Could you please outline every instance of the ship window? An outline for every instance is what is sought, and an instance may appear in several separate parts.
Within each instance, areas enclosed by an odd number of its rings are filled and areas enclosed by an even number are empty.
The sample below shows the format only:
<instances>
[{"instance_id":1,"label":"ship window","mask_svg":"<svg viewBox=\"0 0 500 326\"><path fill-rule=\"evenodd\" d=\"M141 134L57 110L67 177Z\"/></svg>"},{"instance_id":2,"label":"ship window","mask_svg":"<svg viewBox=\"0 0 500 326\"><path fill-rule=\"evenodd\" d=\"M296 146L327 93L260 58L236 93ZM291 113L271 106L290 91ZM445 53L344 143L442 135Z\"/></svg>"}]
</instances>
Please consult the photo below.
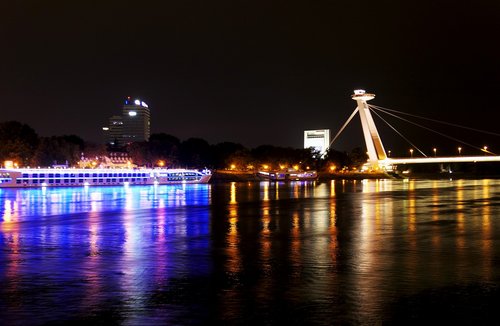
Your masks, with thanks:
<instances>
[{"instance_id":1,"label":"ship window","mask_svg":"<svg viewBox=\"0 0 500 326\"><path fill-rule=\"evenodd\" d=\"M16 182L18 184L22 183L21 182L21 180L17 179Z\"/></svg>"},{"instance_id":2,"label":"ship window","mask_svg":"<svg viewBox=\"0 0 500 326\"><path fill-rule=\"evenodd\" d=\"M131 182L135 182L135 178L133 178L132 177Z\"/></svg>"},{"instance_id":3,"label":"ship window","mask_svg":"<svg viewBox=\"0 0 500 326\"><path fill-rule=\"evenodd\" d=\"M68 173L64 173L63 177L65 178L69 177L69 174Z\"/></svg>"},{"instance_id":4,"label":"ship window","mask_svg":"<svg viewBox=\"0 0 500 326\"><path fill-rule=\"evenodd\" d=\"M78 176L80 178L84 177L83 176L83 173L79 173Z\"/></svg>"},{"instance_id":5,"label":"ship window","mask_svg":"<svg viewBox=\"0 0 500 326\"><path fill-rule=\"evenodd\" d=\"M48 174L49 178L53 178L54 176L54 174L52 173L50 173Z\"/></svg>"},{"instance_id":6,"label":"ship window","mask_svg":"<svg viewBox=\"0 0 500 326\"><path fill-rule=\"evenodd\" d=\"M32 182L33 183L35 184L39 182L38 181L37 179L33 179Z\"/></svg>"},{"instance_id":7,"label":"ship window","mask_svg":"<svg viewBox=\"0 0 500 326\"><path fill-rule=\"evenodd\" d=\"M24 178L28 178L28 174L27 173L23 173L22 176Z\"/></svg>"},{"instance_id":8,"label":"ship window","mask_svg":"<svg viewBox=\"0 0 500 326\"><path fill-rule=\"evenodd\" d=\"M55 183L59 184L61 180L60 179L56 179L55 182Z\"/></svg>"},{"instance_id":9,"label":"ship window","mask_svg":"<svg viewBox=\"0 0 500 326\"><path fill-rule=\"evenodd\" d=\"M92 181L93 183L97 183L97 179L93 179Z\"/></svg>"},{"instance_id":10,"label":"ship window","mask_svg":"<svg viewBox=\"0 0 500 326\"><path fill-rule=\"evenodd\" d=\"M32 176L33 178L37 178L38 177L38 173L33 173Z\"/></svg>"},{"instance_id":11,"label":"ship window","mask_svg":"<svg viewBox=\"0 0 500 326\"><path fill-rule=\"evenodd\" d=\"M46 181L44 179L40 179L39 182L42 183Z\"/></svg>"},{"instance_id":12,"label":"ship window","mask_svg":"<svg viewBox=\"0 0 500 326\"><path fill-rule=\"evenodd\" d=\"M109 183L110 181L109 177L108 179L107 177L106 182Z\"/></svg>"},{"instance_id":13,"label":"ship window","mask_svg":"<svg viewBox=\"0 0 500 326\"><path fill-rule=\"evenodd\" d=\"M70 176L71 178L75 178L76 176L76 174L75 173L71 173Z\"/></svg>"},{"instance_id":14,"label":"ship window","mask_svg":"<svg viewBox=\"0 0 500 326\"><path fill-rule=\"evenodd\" d=\"M85 176L86 177L90 177L90 174L89 173L85 173L84 177Z\"/></svg>"},{"instance_id":15,"label":"ship window","mask_svg":"<svg viewBox=\"0 0 500 326\"><path fill-rule=\"evenodd\" d=\"M54 182L54 180L52 179L50 179L48 180L49 184L53 184Z\"/></svg>"},{"instance_id":16,"label":"ship window","mask_svg":"<svg viewBox=\"0 0 500 326\"><path fill-rule=\"evenodd\" d=\"M45 173L40 173L39 176L41 177L45 177Z\"/></svg>"},{"instance_id":17,"label":"ship window","mask_svg":"<svg viewBox=\"0 0 500 326\"><path fill-rule=\"evenodd\" d=\"M77 181L75 179L71 179L70 181L71 183L75 183Z\"/></svg>"},{"instance_id":18,"label":"ship window","mask_svg":"<svg viewBox=\"0 0 500 326\"><path fill-rule=\"evenodd\" d=\"M79 179L78 181L79 183L83 183L83 179Z\"/></svg>"},{"instance_id":19,"label":"ship window","mask_svg":"<svg viewBox=\"0 0 500 326\"><path fill-rule=\"evenodd\" d=\"M93 173L92 176L93 178L97 177L97 173Z\"/></svg>"},{"instance_id":20,"label":"ship window","mask_svg":"<svg viewBox=\"0 0 500 326\"><path fill-rule=\"evenodd\" d=\"M55 176L56 178L60 178L61 176L61 174L60 173L56 173Z\"/></svg>"},{"instance_id":21,"label":"ship window","mask_svg":"<svg viewBox=\"0 0 500 326\"><path fill-rule=\"evenodd\" d=\"M64 179L64 183L68 183L68 179Z\"/></svg>"},{"instance_id":22,"label":"ship window","mask_svg":"<svg viewBox=\"0 0 500 326\"><path fill-rule=\"evenodd\" d=\"M112 182L116 182L116 179L114 178L112 178Z\"/></svg>"}]
</instances>

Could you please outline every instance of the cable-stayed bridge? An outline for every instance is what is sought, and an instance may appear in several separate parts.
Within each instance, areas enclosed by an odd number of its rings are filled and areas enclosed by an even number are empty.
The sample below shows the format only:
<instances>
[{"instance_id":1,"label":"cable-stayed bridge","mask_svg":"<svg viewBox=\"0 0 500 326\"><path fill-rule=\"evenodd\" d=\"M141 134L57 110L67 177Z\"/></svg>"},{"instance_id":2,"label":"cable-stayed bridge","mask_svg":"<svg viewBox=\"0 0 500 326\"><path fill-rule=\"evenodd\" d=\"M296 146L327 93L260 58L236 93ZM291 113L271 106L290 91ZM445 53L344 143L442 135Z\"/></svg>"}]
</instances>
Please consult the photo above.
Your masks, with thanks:
<instances>
[{"instance_id":1,"label":"cable-stayed bridge","mask_svg":"<svg viewBox=\"0 0 500 326\"><path fill-rule=\"evenodd\" d=\"M487 154L483 156L460 156L429 157L414 145L379 115L376 111L383 112L411 123L413 123L394 114L395 110L391 110L368 104L367 102L375 97L375 95L367 93L363 90L355 90L351 98L357 102L357 106L353 112L330 143L330 147L357 113L359 113L360 118L368 155L368 163L371 169L376 170L392 170L396 165L401 164L444 163L477 162L500 162L500 156L493 153L485 146L481 148L470 144L452 137L447 136L435 130L433 131L446 137L477 149ZM417 149L424 157L394 158L390 158L386 153L384 146L372 116L372 112L385 122L411 145ZM453 126L459 126L451 123L444 123ZM478 131L477 129L462 127L469 129ZM500 134L485 132L499 136ZM413 157L413 149L411 149L411 154ZM423 128L431 130L430 128L423 127ZM436 148L433 153L436 154ZM432 119L426 119L430 120L437 121ZM459 153L461 148L459 146ZM406 115L415 116L410 114Z\"/></svg>"}]
</instances>

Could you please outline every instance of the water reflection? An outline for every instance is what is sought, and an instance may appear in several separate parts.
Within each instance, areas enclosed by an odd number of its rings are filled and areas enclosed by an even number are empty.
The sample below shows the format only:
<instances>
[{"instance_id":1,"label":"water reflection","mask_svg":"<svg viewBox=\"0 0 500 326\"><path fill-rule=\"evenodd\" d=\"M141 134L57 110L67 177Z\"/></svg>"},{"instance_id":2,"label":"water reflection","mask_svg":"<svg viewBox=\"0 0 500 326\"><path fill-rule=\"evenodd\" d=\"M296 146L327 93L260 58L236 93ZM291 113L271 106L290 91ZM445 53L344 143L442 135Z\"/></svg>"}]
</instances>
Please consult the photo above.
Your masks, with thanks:
<instances>
[{"instance_id":1,"label":"water reflection","mask_svg":"<svg viewBox=\"0 0 500 326\"><path fill-rule=\"evenodd\" d=\"M203 185L61 188L0 190L0 277L3 285L0 289L0 318L10 324L40 324L58 321L92 321L109 319L127 324L248 324L292 322L298 324L374 324L394 321L405 298L414 298L410 307L424 305L430 300L417 298L428 289L447 289L450 285L497 284L500 276L496 264L500 249L494 240L500 237L500 180L333 180L326 182L292 182L230 183ZM435 300L448 297L441 293ZM447 299L439 305L447 306Z\"/></svg>"}]
</instances>

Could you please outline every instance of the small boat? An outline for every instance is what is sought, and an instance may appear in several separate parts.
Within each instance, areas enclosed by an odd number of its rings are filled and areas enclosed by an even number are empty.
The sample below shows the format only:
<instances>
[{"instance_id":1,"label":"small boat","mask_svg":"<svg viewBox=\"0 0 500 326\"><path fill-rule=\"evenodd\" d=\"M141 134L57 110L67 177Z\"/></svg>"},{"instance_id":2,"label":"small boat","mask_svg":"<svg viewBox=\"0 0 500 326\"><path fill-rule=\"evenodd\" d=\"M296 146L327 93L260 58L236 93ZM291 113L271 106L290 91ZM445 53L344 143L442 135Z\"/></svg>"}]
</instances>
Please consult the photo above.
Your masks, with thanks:
<instances>
[{"instance_id":1,"label":"small boat","mask_svg":"<svg viewBox=\"0 0 500 326\"><path fill-rule=\"evenodd\" d=\"M317 171L313 170L302 171L292 170L280 170L278 171L259 171L259 176L265 180L276 181L299 181L312 180L316 180L318 177Z\"/></svg>"}]
</instances>

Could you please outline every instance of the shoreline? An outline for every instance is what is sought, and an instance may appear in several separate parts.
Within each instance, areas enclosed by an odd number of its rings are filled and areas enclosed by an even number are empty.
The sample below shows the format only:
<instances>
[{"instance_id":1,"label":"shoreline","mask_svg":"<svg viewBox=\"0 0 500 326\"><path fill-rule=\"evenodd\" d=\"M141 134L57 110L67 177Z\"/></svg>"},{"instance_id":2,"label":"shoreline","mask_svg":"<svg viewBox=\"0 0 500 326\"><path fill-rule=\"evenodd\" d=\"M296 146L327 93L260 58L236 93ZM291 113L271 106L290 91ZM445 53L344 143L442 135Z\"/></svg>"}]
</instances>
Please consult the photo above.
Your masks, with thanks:
<instances>
[{"instance_id":1,"label":"shoreline","mask_svg":"<svg viewBox=\"0 0 500 326\"><path fill-rule=\"evenodd\" d=\"M365 173L361 172L333 173L327 172L319 172L317 181L340 180L352 180L375 179L428 179L496 179L500 178L500 174L459 173L422 173L400 174L378 173L369 172ZM267 181L256 173L258 172L249 171L216 170L212 172L212 177L209 183L230 182L252 182Z\"/></svg>"}]
</instances>

